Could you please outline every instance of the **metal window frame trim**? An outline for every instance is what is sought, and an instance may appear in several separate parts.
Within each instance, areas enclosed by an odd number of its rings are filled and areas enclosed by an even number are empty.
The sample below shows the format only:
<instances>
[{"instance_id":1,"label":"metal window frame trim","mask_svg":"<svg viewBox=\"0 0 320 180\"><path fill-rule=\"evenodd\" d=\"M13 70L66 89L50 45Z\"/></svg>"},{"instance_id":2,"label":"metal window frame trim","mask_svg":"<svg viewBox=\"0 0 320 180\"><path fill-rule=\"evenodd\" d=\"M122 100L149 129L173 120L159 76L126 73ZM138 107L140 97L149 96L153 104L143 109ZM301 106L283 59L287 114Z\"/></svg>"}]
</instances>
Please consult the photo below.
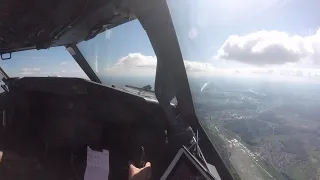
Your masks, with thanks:
<instances>
[{"instance_id":1,"label":"metal window frame trim","mask_svg":"<svg viewBox=\"0 0 320 180\"><path fill-rule=\"evenodd\" d=\"M99 83L101 83L101 81L94 71L93 70L81 52L77 46L78 45L72 44L65 46L67 50L71 55L80 67L85 73L91 81Z\"/></svg>"},{"instance_id":2,"label":"metal window frame trim","mask_svg":"<svg viewBox=\"0 0 320 180\"><path fill-rule=\"evenodd\" d=\"M169 106L171 100L176 97L180 114L185 121L195 130L198 130L199 136L201 140L199 143L203 153L207 160L207 162L215 166L221 179L234 179L229 170L203 128L198 119L195 112L192 96L186 71L181 51L170 13L166 0L156 0L154 1L148 1L152 7L147 10L138 9L135 13L138 19L145 30L153 47L155 53L157 57L157 63L155 87L155 94L161 106L165 108Z\"/></svg>"}]
</instances>

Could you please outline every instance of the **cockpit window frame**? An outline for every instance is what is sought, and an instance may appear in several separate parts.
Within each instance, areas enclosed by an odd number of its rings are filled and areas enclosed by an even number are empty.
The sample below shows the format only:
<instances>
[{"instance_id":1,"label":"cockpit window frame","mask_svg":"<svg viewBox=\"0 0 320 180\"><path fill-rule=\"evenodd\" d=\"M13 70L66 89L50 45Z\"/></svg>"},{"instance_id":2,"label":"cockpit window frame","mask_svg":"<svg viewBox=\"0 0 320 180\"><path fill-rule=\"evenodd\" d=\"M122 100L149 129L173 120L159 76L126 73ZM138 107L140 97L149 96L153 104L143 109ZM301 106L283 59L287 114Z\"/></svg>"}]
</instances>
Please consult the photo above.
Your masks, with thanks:
<instances>
[{"instance_id":1,"label":"cockpit window frame","mask_svg":"<svg viewBox=\"0 0 320 180\"><path fill-rule=\"evenodd\" d=\"M99 83L102 83L98 76L97 75L90 66L85 58L81 52L75 44L71 44L66 46L66 49L71 55L78 64L80 67L88 77L91 81Z\"/></svg>"}]
</instances>

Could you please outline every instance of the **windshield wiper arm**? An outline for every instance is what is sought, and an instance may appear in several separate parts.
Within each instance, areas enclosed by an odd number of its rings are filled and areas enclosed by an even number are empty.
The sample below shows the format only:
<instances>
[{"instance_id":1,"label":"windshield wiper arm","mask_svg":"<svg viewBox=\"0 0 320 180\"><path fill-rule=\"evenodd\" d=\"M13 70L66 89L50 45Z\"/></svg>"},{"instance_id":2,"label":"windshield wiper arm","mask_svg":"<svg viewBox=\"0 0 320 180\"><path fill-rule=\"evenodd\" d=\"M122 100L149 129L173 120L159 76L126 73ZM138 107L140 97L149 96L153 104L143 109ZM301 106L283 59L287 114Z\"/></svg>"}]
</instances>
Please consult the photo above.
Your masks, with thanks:
<instances>
[{"instance_id":1,"label":"windshield wiper arm","mask_svg":"<svg viewBox=\"0 0 320 180\"><path fill-rule=\"evenodd\" d=\"M101 83L100 79L98 77L91 67L88 62L85 58L81 52L75 44L70 44L72 45L67 45L66 47L68 51L72 56L81 68L89 78L92 81L99 83Z\"/></svg>"}]
</instances>

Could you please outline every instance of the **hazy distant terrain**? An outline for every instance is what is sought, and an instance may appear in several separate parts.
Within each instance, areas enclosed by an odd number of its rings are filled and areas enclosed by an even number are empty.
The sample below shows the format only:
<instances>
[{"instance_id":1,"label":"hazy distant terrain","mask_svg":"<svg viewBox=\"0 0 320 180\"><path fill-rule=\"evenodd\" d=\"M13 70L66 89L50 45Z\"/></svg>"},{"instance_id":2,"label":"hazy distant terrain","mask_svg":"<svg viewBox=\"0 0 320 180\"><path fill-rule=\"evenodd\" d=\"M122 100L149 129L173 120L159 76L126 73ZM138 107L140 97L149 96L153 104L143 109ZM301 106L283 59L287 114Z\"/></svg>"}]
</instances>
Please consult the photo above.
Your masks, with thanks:
<instances>
[{"instance_id":1,"label":"hazy distant terrain","mask_svg":"<svg viewBox=\"0 0 320 180\"><path fill-rule=\"evenodd\" d=\"M222 78L199 78L190 81L197 114L203 124L205 129L210 132L211 137L215 145L221 152L222 156L232 164L236 172L245 179L318 179L320 175L320 84L309 82L297 82L271 81L266 79Z\"/></svg>"}]
</instances>

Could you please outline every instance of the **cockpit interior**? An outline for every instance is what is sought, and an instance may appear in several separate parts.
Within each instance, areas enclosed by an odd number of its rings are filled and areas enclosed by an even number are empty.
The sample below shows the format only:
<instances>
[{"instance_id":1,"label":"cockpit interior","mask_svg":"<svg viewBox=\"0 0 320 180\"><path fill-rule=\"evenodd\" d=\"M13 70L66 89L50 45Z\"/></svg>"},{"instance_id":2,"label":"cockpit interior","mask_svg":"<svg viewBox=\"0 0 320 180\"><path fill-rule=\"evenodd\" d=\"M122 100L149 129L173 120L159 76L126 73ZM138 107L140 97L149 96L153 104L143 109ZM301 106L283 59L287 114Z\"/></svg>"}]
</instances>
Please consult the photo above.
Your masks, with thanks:
<instances>
[{"instance_id":1,"label":"cockpit interior","mask_svg":"<svg viewBox=\"0 0 320 180\"><path fill-rule=\"evenodd\" d=\"M201 173L206 174L201 179L233 179L231 174L200 125L195 114L190 90L183 60L168 8L165 0L90 0L50 0L42 1L2 0L0 4L0 47L1 61L9 61L19 52L33 49L40 50L63 46L88 78L51 76L43 77L13 77L9 75L1 68L1 79L0 110L1 114L0 137L0 179L13 180L19 179L77 180L84 179L87 163L87 147L99 152L106 148L109 152L109 179L128 179L128 162L134 163L138 167L142 167L146 161L152 163L152 179L159 179L164 178L165 171L169 175L173 169L182 174L185 169L169 167L179 163L172 163L180 149L185 153L184 160L191 161L179 164L184 166L188 165L191 175L183 178L192 179L198 177ZM102 82L79 49L78 43L90 40L102 33L129 22L135 19L140 22L147 35L157 57L155 85L140 87L119 87L115 85ZM175 172L169 179L181 179Z\"/></svg>"}]
</instances>

